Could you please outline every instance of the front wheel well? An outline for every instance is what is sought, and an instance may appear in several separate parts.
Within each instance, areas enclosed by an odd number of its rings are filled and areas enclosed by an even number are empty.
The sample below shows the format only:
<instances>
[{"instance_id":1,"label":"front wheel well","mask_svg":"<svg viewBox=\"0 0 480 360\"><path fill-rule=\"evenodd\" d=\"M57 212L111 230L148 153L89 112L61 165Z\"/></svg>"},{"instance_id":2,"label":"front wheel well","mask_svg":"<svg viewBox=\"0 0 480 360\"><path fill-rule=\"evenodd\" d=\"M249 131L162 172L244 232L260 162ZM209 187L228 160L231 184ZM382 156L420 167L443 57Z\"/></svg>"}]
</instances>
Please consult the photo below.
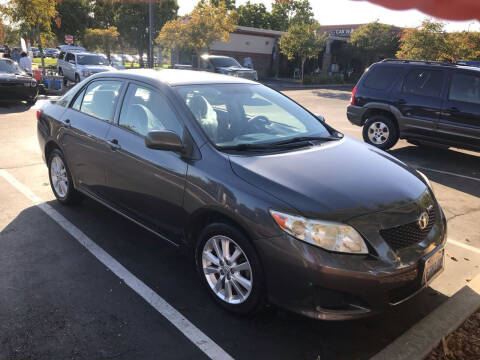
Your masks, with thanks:
<instances>
[{"instance_id":1,"label":"front wheel well","mask_svg":"<svg viewBox=\"0 0 480 360\"><path fill-rule=\"evenodd\" d=\"M362 120L362 124L364 125L368 119L374 116L378 115L385 116L391 119L394 123L397 129L398 132L399 130L398 122L395 116L389 111L381 109L373 108L367 110L363 116Z\"/></svg>"},{"instance_id":2,"label":"front wheel well","mask_svg":"<svg viewBox=\"0 0 480 360\"><path fill-rule=\"evenodd\" d=\"M192 216L185 230L185 235L187 242L188 246L194 249L197 241L198 237L205 227L211 224L216 223L224 223L232 226L236 228L244 234L247 238L251 239L251 237L242 225L231 217L226 215L219 211L210 209L208 210L200 211Z\"/></svg>"}]
</instances>

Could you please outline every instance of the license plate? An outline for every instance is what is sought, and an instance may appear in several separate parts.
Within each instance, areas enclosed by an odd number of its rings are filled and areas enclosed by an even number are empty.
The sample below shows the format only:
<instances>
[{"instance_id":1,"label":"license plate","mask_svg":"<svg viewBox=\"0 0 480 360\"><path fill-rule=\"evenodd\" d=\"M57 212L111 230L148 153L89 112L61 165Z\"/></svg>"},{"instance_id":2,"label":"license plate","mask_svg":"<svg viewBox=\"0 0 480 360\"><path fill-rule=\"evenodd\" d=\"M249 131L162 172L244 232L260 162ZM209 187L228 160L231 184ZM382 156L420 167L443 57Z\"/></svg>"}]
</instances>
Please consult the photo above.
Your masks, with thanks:
<instances>
[{"instance_id":1,"label":"license plate","mask_svg":"<svg viewBox=\"0 0 480 360\"><path fill-rule=\"evenodd\" d=\"M425 285L428 285L429 283L432 279L438 272L442 270L444 262L444 249L442 249L433 255L426 261L425 266L423 280Z\"/></svg>"}]
</instances>

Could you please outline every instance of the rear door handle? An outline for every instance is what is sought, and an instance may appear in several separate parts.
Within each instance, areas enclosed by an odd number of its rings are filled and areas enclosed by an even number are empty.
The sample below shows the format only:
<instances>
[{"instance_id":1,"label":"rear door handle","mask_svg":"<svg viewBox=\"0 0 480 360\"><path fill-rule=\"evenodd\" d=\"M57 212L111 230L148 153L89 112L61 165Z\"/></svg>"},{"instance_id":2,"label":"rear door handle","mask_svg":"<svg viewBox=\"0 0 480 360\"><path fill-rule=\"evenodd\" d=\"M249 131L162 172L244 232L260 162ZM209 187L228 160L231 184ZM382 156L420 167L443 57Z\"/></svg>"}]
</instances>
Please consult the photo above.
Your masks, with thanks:
<instances>
[{"instance_id":1,"label":"rear door handle","mask_svg":"<svg viewBox=\"0 0 480 360\"><path fill-rule=\"evenodd\" d=\"M447 111L454 112L460 112L459 108L455 107L451 107L447 109L449 110Z\"/></svg>"},{"instance_id":2,"label":"rear door handle","mask_svg":"<svg viewBox=\"0 0 480 360\"><path fill-rule=\"evenodd\" d=\"M67 128L71 128L71 123L70 119L66 119L64 123L64 127Z\"/></svg>"},{"instance_id":3,"label":"rear door handle","mask_svg":"<svg viewBox=\"0 0 480 360\"><path fill-rule=\"evenodd\" d=\"M399 99L397 100L397 104L398 104L402 105L407 103L405 99Z\"/></svg>"},{"instance_id":4,"label":"rear door handle","mask_svg":"<svg viewBox=\"0 0 480 360\"><path fill-rule=\"evenodd\" d=\"M111 149L115 151L116 150L121 149L121 145L119 144L117 139L113 139L109 141L109 142Z\"/></svg>"}]
</instances>

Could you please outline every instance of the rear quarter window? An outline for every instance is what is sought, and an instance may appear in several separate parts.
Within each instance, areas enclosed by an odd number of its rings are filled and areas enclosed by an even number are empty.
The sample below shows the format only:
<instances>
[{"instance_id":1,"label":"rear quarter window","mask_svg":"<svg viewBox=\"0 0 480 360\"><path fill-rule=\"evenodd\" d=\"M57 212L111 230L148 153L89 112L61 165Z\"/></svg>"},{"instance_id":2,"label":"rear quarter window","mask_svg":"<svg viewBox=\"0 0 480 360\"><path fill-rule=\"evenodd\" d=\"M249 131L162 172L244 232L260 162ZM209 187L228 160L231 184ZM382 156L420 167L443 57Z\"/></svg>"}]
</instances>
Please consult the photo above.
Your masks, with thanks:
<instances>
[{"instance_id":1,"label":"rear quarter window","mask_svg":"<svg viewBox=\"0 0 480 360\"><path fill-rule=\"evenodd\" d=\"M401 68L392 66L375 66L370 69L367 73L364 81L363 82L363 86L367 88L379 90L387 90L392 84L395 80L398 74L401 70Z\"/></svg>"}]
</instances>

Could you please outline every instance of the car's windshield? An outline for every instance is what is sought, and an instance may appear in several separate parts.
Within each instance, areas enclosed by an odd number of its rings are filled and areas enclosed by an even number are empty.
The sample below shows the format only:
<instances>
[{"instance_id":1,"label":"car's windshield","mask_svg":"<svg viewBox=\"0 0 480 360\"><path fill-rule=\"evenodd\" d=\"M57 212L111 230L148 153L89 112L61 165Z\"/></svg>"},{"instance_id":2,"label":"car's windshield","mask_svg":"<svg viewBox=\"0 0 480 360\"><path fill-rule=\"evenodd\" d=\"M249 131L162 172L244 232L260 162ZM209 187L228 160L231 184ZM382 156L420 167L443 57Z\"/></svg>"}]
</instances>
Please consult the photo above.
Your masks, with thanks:
<instances>
[{"instance_id":1,"label":"car's windshield","mask_svg":"<svg viewBox=\"0 0 480 360\"><path fill-rule=\"evenodd\" d=\"M191 85L179 86L175 88L207 135L217 147L226 147L246 145L266 145L301 137L329 137L330 133L317 118L283 95L263 85L251 84L210 84L206 85Z\"/></svg>"},{"instance_id":2,"label":"car's windshield","mask_svg":"<svg viewBox=\"0 0 480 360\"><path fill-rule=\"evenodd\" d=\"M108 60L105 58L101 56L97 55L77 55L77 63L80 65L108 65Z\"/></svg>"},{"instance_id":3,"label":"car's windshield","mask_svg":"<svg viewBox=\"0 0 480 360\"><path fill-rule=\"evenodd\" d=\"M241 67L241 66L234 58L226 57L221 57L217 58L210 58L210 60L214 67Z\"/></svg>"},{"instance_id":4,"label":"car's windshield","mask_svg":"<svg viewBox=\"0 0 480 360\"><path fill-rule=\"evenodd\" d=\"M8 60L3 59L1 60L0 61L0 72L5 73L11 73L15 74L16 73L20 74L24 72L18 67L18 66L15 62Z\"/></svg>"}]
</instances>

